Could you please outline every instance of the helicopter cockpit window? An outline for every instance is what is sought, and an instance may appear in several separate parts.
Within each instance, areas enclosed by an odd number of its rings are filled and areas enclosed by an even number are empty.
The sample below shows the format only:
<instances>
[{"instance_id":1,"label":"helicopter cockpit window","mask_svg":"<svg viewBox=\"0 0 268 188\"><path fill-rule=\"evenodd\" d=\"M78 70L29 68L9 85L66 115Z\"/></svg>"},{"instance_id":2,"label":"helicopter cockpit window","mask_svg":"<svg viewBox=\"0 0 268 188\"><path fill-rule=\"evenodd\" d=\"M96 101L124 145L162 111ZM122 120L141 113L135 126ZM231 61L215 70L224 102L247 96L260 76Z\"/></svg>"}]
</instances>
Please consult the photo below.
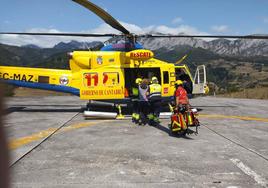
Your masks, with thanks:
<instances>
[{"instance_id":1,"label":"helicopter cockpit window","mask_svg":"<svg viewBox=\"0 0 268 188\"><path fill-rule=\"evenodd\" d=\"M111 86L118 85L119 83L119 73L117 72L104 72L103 75L103 85L106 86Z\"/></svg>"},{"instance_id":2,"label":"helicopter cockpit window","mask_svg":"<svg viewBox=\"0 0 268 188\"><path fill-rule=\"evenodd\" d=\"M163 83L165 84L169 84L169 72L168 71L164 71L163 74Z\"/></svg>"},{"instance_id":3,"label":"helicopter cockpit window","mask_svg":"<svg viewBox=\"0 0 268 188\"><path fill-rule=\"evenodd\" d=\"M180 68L176 68L175 71L176 76L176 80L189 81L190 81L190 77L189 76L184 69Z\"/></svg>"},{"instance_id":4,"label":"helicopter cockpit window","mask_svg":"<svg viewBox=\"0 0 268 188\"><path fill-rule=\"evenodd\" d=\"M182 70L184 69L178 68L176 68L175 71L176 80L181 80L183 75L186 73Z\"/></svg>"},{"instance_id":5,"label":"helicopter cockpit window","mask_svg":"<svg viewBox=\"0 0 268 188\"><path fill-rule=\"evenodd\" d=\"M38 76L38 83L49 83L49 77L47 76Z\"/></svg>"},{"instance_id":6,"label":"helicopter cockpit window","mask_svg":"<svg viewBox=\"0 0 268 188\"><path fill-rule=\"evenodd\" d=\"M175 71L176 76L176 80L180 80L184 81L184 87L186 90L188 94L192 93L193 87L193 85L190 77L186 72L184 69L180 68L176 68Z\"/></svg>"}]
</instances>

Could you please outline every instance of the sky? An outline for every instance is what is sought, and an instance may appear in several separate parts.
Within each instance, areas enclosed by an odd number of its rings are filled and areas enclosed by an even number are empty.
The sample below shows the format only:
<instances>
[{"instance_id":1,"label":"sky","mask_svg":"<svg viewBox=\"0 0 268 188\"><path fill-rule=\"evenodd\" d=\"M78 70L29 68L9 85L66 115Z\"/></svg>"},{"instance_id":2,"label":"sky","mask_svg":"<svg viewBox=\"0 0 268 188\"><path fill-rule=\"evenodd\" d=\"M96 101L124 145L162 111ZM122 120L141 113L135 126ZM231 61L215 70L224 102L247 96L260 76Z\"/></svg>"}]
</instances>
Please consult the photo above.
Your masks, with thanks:
<instances>
[{"instance_id":1,"label":"sky","mask_svg":"<svg viewBox=\"0 0 268 188\"><path fill-rule=\"evenodd\" d=\"M106 10L124 26L133 33L139 34L143 34L147 32L159 32L167 34L176 34L180 33L191 34L211 34L224 35L229 34L237 35L260 34L268 34L268 0L164 0L90 0L94 3ZM85 8L70 0L0 0L0 32L75 32L98 33L119 33L106 24L94 14ZM71 40L85 41L101 40L94 38L86 38L46 37L15 36L7 35L0 35L0 43L15 45L35 44L44 47L50 47L61 41L69 41Z\"/></svg>"}]
</instances>

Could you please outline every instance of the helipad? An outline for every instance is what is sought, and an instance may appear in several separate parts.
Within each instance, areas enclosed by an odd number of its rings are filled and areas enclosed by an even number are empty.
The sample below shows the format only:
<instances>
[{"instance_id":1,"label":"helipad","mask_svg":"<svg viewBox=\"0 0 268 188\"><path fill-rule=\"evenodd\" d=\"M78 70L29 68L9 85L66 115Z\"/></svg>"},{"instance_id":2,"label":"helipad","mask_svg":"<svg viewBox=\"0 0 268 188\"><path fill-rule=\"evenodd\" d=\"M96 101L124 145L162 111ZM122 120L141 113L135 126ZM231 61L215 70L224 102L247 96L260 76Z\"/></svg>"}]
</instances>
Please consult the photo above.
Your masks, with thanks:
<instances>
[{"instance_id":1,"label":"helipad","mask_svg":"<svg viewBox=\"0 0 268 188\"><path fill-rule=\"evenodd\" d=\"M185 138L171 135L167 126L169 122L169 118L161 119L161 125L157 127L143 126L135 126L129 119L123 120L105 120L97 119L85 120L81 111L84 102L75 97L65 96L55 97L22 97L10 98L6 100L7 115L5 117L5 126L8 133L8 138L11 155L12 187L268 187L268 101L260 100L230 99L208 97L192 99L191 104L202 109L199 118L202 124L198 136L192 135Z\"/></svg>"}]
</instances>

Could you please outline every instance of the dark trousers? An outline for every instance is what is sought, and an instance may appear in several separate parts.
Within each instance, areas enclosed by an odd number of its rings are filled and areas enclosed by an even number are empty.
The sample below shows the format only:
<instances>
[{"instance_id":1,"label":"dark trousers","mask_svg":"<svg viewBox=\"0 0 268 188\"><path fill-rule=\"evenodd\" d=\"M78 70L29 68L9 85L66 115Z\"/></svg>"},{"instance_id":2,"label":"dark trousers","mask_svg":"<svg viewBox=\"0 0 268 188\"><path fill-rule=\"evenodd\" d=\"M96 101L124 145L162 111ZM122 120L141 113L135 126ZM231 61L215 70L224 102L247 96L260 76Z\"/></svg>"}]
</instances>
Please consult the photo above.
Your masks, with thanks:
<instances>
[{"instance_id":1,"label":"dark trousers","mask_svg":"<svg viewBox=\"0 0 268 188\"><path fill-rule=\"evenodd\" d=\"M145 122L147 118L147 116L149 113L149 105L148 101L139 101L139 108L140 116L142 121Z\"/></svg>"},{"instance_id":2,"label":"dark trousers","mask_svg":"<svg viewBox=\"0 0 268 188\"><path fill-rule=\"evenodd\" d=\"M139 101L137 100L132 100L132 106L133 110L132 108L132 113L134 113L138 114L139 112Z\"/></svg>"},{"instance_id":3,"label":"dark trousers","mask_svg":"<svg viewBox=\"0 0 268 188\"><path fill-rule=\"evenodd\" d=\"M159 117L161 111L161 107L162 103L161 100L153 100L149 102L150 104L150 113L157 117Z\"/></svg>"}]
</instances>

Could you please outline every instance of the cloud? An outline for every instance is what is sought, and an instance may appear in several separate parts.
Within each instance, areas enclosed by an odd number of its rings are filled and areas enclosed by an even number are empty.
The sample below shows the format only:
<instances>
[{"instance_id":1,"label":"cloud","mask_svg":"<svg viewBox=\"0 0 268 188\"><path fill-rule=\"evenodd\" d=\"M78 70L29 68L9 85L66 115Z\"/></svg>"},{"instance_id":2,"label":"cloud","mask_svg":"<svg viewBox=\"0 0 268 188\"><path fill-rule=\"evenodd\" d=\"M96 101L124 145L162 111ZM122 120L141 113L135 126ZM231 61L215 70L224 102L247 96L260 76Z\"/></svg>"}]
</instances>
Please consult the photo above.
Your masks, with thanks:
<instances>
[{"instance_id":1,"label":"cloud","mask_svg":"<svg viewBox=\"0 0 268 188\"><path fill-rule=\"evenodd\" d=\"M121 33L117 30L113 28L107 24L104 23L98 26L98 27L91 30L82 31L82 32L95 33L105 34L106 33L113 33L117 34Z\"/></svg>"},{"instance_id":2,"label":"cloud","mask_svg":"<svg viewBox=\"0 0 268 188\"><path fill-rule=\"evenodd\" d=\"M119 22L132 33L139 34L156 33L169 34L173 34L173 35L182 33L191 35L196 34L207 34L209 33L205 32L200 31L194 27L187 25L181 25L177 27L169 27L165 25L152 25L144 27L140 27L134 24L124 23L126 22ZM94 31L99 31L100 27L99 28ZM120 33L116 30L114 30L116 33ZM107 24L105 24L106 26L107 28ZM104 25L102 28L103 29ZM108 27L110 27L109 25Z\"/></svg>"},{"instance_id":3,"label":"cloud","mask_svg":"<svg viewBox=\"0 0 268 188\"><path fill-rule=\"evenodd\" d=\"M0 43L4 43L6 44L19 46L29 44L33 44L37 45L41 47L52 47L56 44L60 42L68 42L74 40L82 42L101 41L105 41L109 38L97 37L68 37L64 36L60 37L56 36L52 37L53 36L39 36L7 35L0 35ZM181 25L177 27L169 27L165 25L157 25L159 26L152 25L145 27L140 27L134 24L127 23L123 22L119 22L132 33L138 34L155 33L169 34L173 34L173 35L182 33L192 35L204 35L209 34L201 31L191 26L185 25ZM101 34L108 33L120 34L120 32L110 26L106 24L101 24L96 28L88 30L81 31L78 33L97 33ZM38 28L33 28L25 31L26 32L33 32L54 33L63 33L69 31L61 31L56 29Z\"/></svg>"},{"instance_id":4,"label":"cloud","mask_svg":"<svg viewBox=\"0 0 268 188\"><path fill-rule=\"evenodd\" d=\"M220 33L224 33L229 31L229 27L226 25L214 25L216 26L212 26L211 29L216 32Z\"/></svg>"},{"instance_id":5,"label":"cloud","mask_svg":"<svg viewBox=\"0 0 268 188\"><path fill-rule=\"evenodd\" d=\"M161 33L166 34L170 34L174 35L179 34L186 34L190 35L207 34L206 32L199 31L199 30L191 26L185 25L181 25L177 27L170 27L163 25L159 25L161 26L152 26L150 29L149 27L150 31L148 29L148 32Z\"/></svg>"},{"instance_id":6,"label":"cloud","mask_svg":"<svg viewBox=\"0 0 268 188\"><path fill-rule=\"evenodd\" d=\"M99 41L104 41L108 39L106 38L84 37L76 37L56 36L37 36L17 35L0 35L0 43L19 46L30 44L34 44L45 48L53 47L56 44L60 42L69 42L72 40L74 40L82 42L90 42L98 40ZM25 31L26 32L30 32L57 33L65 33L69 31L62 31L55 29L37 28L33 28ZM93 32L83 31L79 33L95 33Z\"/></svg>"},{"instance_id":7,"label":"cloud","mask_svg":"<svg viewBox=\"0 0 268 188\"><path fill-rule=\"evenodd\" d=\"M120 31L117 30L111 27L110 25L104 23L102 24L96 28L91 30L89 30L86 32L93 33L99 33L103 34L107 33L120 34ZM122 22L120 22L122 26L123 25L127 30L129 30L131 33L140 34L144 33L143 28L140 27L136 25L128 23Z\"/></svg>"},{"instance_id":8,"label":"cloud","mask_svg":"<svg viewBox=\"0 0 268 188\"><path fill-rule=\"evenodd\" d=\"M127 23L123 22L119 22L132 33L139 34L158 33L175 35L178 34L182 34L182 33L190 35L206 35L209 33L201 31L200 32L197 28L187 25L180 25L177 27L169 27L165 25L152 25L144 27L140 27L134 24ZM91 33L112 33L119 34L121 33L110 26L106 24L101 24L100 26L92 30L86 32Z\"/></svg>"},{"instance_id":9,"label":"cloud","mask_svg":"<svg viewBox=\"0 0 268 188\"><path fill-rule=\"evenodd\" d=\"M173 24L177 24L183 22L183 19L181 17L177 17L173 19L172 22Z\"/></svg>"}]
</instances>

